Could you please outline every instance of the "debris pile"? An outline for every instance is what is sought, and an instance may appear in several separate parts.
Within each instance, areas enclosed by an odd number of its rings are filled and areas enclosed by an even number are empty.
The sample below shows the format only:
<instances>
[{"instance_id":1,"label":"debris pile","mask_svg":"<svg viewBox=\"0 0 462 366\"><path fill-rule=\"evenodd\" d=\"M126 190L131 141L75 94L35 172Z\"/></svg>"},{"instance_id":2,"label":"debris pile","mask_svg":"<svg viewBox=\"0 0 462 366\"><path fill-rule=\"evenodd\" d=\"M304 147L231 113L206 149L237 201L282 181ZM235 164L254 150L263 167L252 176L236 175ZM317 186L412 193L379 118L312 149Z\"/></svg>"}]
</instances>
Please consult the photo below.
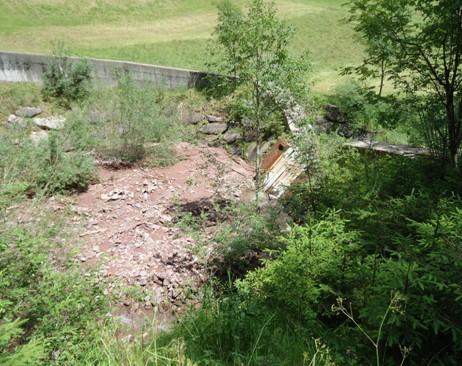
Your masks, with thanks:
<instances>
[{"instance_id":1,"label":"debris pile","mask_svg":"<svg viewBox=\"0 0 462 366\"><path fill-rule=\"evenodd\" d=\"M146 295L144 307L148 309L155 307L165 311L178 311L184 304L194 300L194 295L207 278L206 262L196 255L195 241L190 237L185 237L182 231L175 225L178 211L199 205L197 209L212 212L211 201L223 202L241 200L253 197L254 185L253 181L254 171L244 160L229 155L222 149L181 143L175 147L180 161L170 167L150 169L137 168L117 170L100 169L100 183L91 186L88 192L80 194L73 210L86 225L81 231L80 236L84 242L77 260L87 266L99 265L101 275L106 281L121 280L128 284L142 287Z\"/></svg>"}]
</instances>

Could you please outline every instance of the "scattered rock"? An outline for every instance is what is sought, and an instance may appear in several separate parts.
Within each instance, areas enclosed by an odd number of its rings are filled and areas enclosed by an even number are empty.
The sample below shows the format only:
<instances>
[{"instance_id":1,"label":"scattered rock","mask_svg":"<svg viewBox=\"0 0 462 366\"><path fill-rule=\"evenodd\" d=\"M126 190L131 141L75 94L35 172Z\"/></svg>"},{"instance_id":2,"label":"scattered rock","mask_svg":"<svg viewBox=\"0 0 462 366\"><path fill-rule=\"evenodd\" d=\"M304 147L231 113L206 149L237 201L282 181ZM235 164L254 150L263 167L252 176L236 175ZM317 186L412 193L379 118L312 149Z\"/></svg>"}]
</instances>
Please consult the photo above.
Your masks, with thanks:
<instances>
[{"instance_id":1,"label":"scattered rock","mask_svg":"<svg viewBox=\"0 0 462 366\"><path fill-rule=\"evenodd\" d=\"M128 198L133 198L134 196L135 195L131 192L126 190L113 190L107 194L103 194L101 195L101 199L108 202L109 201L124 200Z\"/></svg>"},{"instance_id":2,"label":"scattered rock","mask_svg":"<svg viewBox=\"0 0 462 366\"><path fill-rule=\"evenodd\" d=\"M122 324L128 325L132 325L133 321L130 318L123 314L122 314L115 317L115 320L120 322Z\"/></svg>"},{"instance_id":3,"label":"scattered rock","mask_svg":"<svg viewBox=\"0 0 462 366\"><path fill-rule=\"evenodd\" d=\"M25 119L14 114L13 114L9 116L7 121L9 125L13 126L24 127L28 124L27 123Z\"/></svg>"},{"instance_id":4,"label":"scattered rock","mask_svg":"<svg viewBox=\"0 0 462 366\"><path fill-rule=\"evenodd\" d=\"M208 122L213 123L222 123L224 120L224 118L220 116L208 115L205 116Z\"/></svg>"},{"instance_id":5,"label":"scattered rock","mask_svg":"<svg viewBox=\"0 0 462 366\"><path fill-rule=\"evenodd\" d=\"M217 147L221 146L222 142L219 135L204 135L202 141L211 147Z\"/></svg>"},{"instance_id":6,"label":"scattered rock","mask_svg":"<svg viewBox=\"0 0 462 366\"><path fill-rule=\"evenodd\" d=\"M43 111L39 108L33 107L25 107L18 109L15 113L16 116L24 118L32 118L40 114Z\"/></svg>"},{"instance_id":7,"label":"scattered rock","mask_svg":"<svg viewBox=\"0 0 462 366\"><path fill-rule=\"evenodd\" d=\"M64 117L60 116L51 116L53 117L39 118L34 118L33 121L38 127L45 129L52 130L56 130L63 129L65 124L66 120Z\"/></svg>"},{"instance_id":8,"label":"scattered rock","mask_svg":"<svg viewBox=\"0 0 462 366\"><path fill-rule=\"evenodd\" d=\"M340 136L347 138L349 138L353 137L354 133L354 132L350 127L348 124L342 124L340 125L339 126L337 132Z\"/></svg>"},{"instance_id":9,"label":"scattered rock","mask_svg":"<svg viewBox=\"0 0 462 366\"><path fill-rule=\"evenodd\" d=\"M35 146L36 145L37 145L43 141L47 140L48 138L48 132L44 131L34 131L30 134L30 138Z\"/></svg>"},{"instance_id":10,"label":"scattered rock","mask_svg":"<svg viewBox=\"0 0 462 366\"><path fill-rule=\"evenodd\" d=\"M211 123L204 126L199 130L201 133L213 135L218 135L224 133L227 129L228 127L226 123Z\"/></svg>"},{"instance_id":11,"label":"scattered rock","mask_svg":"<svg viewBox=\"0 0 462 366\"><path fill-rule=\"evenodd\" d=\"M326 119L332 122L339 123L346 123L346 118L343 112L342 113L340 109L338 106L331 104L327 104L325 107L325 115Z\"/></svg>"},{"instance_id":12,"label":"scattered rock","mask_svg":"<svg viewBox=\"0 0 462 366\"><path fill-rule=\"evenodd\" d=\"M180 230L176 224L184 212L207 218L203 235L211 236L224 209L216 198L211 199L210 195L214 192L225 200L233 200L240 196L244 201L247 191L252 192L254 171L250 165L236 157L232 157L222 148L213 148L182 143L175 146L175 150L181 158L175 165L167 168L142 168L136 167L126 170L105 170L100 181L78 196L74 213L86 214L85 229L81 228L84 217L75 216L76 230L88 239L82 240L81 254L86 258L84 269L98 263L102 280L110 284L120 281L137 286L143 295L140 299L121 299L120 304L123 311L133 314L136 305L143 314L146 309L152 309L163 316L170 316L173 310L180 312L195 301L200 302L199 290L208 277L208 270L201 258L195 255L196 240ZM212 248L207 248L204 258L211 256ZM215 135L204 135L203 138L222 138ZM184 206L179 203L190 204L191 210Z\"/></svg>"},{"instance_id":13,"label":"scattered rock","mask_svg":"<svg viewBox=\"0 0 462 366\"><path fill-rule=\"evenodd\" d=\"M242 156L242 149L240 145L234 144L235 145L231 145L230 149L230 153L233 155Z\"/></svg>"},{"instance_id":14,"label":"scattered rock","mask_svg":"<svg viewBox=\"0 0 462 366\"><path fill-rule=\"evenodd\" d=\"M242 138L242 134L239 131L235 130L229 130L223 135L223 139L227 144L231 144L234 143Z\"/></svg>"}]
</instances>

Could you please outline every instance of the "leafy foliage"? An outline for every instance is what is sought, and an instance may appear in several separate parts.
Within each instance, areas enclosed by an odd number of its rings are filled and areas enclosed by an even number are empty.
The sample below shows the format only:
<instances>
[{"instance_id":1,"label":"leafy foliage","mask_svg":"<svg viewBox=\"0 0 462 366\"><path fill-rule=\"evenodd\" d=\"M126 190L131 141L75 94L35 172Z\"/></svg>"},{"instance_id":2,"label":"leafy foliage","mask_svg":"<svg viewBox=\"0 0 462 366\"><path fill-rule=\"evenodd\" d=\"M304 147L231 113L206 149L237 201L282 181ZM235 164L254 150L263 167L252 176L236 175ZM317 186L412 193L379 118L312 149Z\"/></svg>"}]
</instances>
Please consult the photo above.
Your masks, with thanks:
<instances>
[{"instance_id":1,"label":"leafy foliage","mask_svg":"<svg viewBox=\"0 0 462 366\"><path fill-rule=\"evenodd\" d=\"M135 85L129 74L121 73L118 78L118 86L112 91L101 91L94 94L83 111L75 116L71 127L72 131L71 135L77 145L81 145L87 150L93 149L99 158L118 160L127 164L137 162L145 158L155 160L159 163L171 161L172 153L168 147L172 142L182 138L182 134L192 136L191 131L184 127L180 129L175 120L171 117L172 111L162 109L167 107L168 102L163 100L162 92L148 87L143 87ZM93 114L93 122L88 121Z\"/></svg>"},{"instance_id":2,"label":"leafy foliage","mask_svg":"<svg viewBox=\"0 0 462 366\"><path fill-rule=\"evenodd\" d=\"M107 301L100 286L93 276L83 277L78 268L68 265L65 271L57 271L56 265L49 260L47 252L48 242L42 237L36 237L23 230L3 232L0 237L0 320L0 327L2 331L0 339L0 360L12 365L43 365L52 363L60 365L71 364L78 364L80 359L91 362L86 353L98 344L98 331L97 323L103 321L102 317L106 310Z\"/></svg>"},{"instance_id":3,"label":"leafy foliage","mask_svg":"<svg viewBox=\"0 0 462 366\"><path fill-rule=\"evenodd\" d=\"M26 191L30 194L41 193L68 192L74 190L84 190L95 177L94 163L92 158L78 150L65 152L66 137L56 132L50 132L48 139L38 144L33 143L23 132L5 134L0 147L0 152L4 158L0 162L0 168L2 185L0 196L13 197Z\"/></svg>"},{"instance_id":4,"label":"leafy foliage","mask_svg":"<svg viewBox=\"0 0 462 366\"><path fill-rule=\"evenodd\" d=\"M205 290L202 307L197 311L188 313L171 336L180 337L184 341L186 356L202 365L234 365L238 364L255 365L308 365L316 351L315 343L308 335L304 329L296 327L292 324L281 322L272 311L245 294L238 294L231 292L227 287L212 291L211 287ZM329 359L328 350L324 349L317 354L319 359Z\"/></svg>"},{"instance_id":5,"label":"leafy foliage","mask_svg":"<svg viewBox=\"0 0 462 366\"><path fill-rule=\"evenodd\" d=\"M353 254L357 239L357 234L345 231L345 224L335 213L331 213L327 218L312 225L302 226L296 226L287 237L281 239L286 246L277 259L272 261L268 261L264 267L249 274L245 282L246 286L251 287L274 305L285 308L295 317L315 325L317 317L330 316L332 304L335 300L335 293L339 294L339 285L348 288L354 278L345 274L355 261Z\"/></svg>"},{"instance_id":6,"label":"leafy foliage","mask_svg":"<svg viewBox=\"0 0 462 366\"><path fill-rule=\"evenodd\" d=\"M65 56L62 52L59 52L48 66L44 74L44 84L42 92L45 99L55 98L63 107L70 107L71 103L84 100L89 94L91 75L90 68L86 60L76 61L72 61Z\"/></svg>"},{"instance_id":7,"label":"leafy foliage","mask_svg":"<svg viewBox=\"0 0 462 366\"><path fill-rule=\"evenodd\" d=\"M460 25L462 20L462 4L460 0L444 0L437 3L424 0L400 0L391 2L386 0L351 0L351 21L355 23L355 28L366 40L369 45L369 57L365 61L365 66L375 63L378 56L382 63L382 69L393 82L411 94L428 93L439 102L440 110L444 112L445 120L442 126L432 125L436 132L445 139L447 157L452 167L456 167L462 136L461 121L462 109L462 29Z\"/></svg>"},{"instance_id":8,"label":"leafy foliage","mask_svg":"<svg viewBox=\"0 0 462 366\"><path fill-rule=\"evenodd\" d=\"M305 88L305 80L304 76L307 71L307 64L301 59L294 59L289 54L289 42L293 35L293 30L277 17L274 3L263 0L251 0L249 4L248 12L244 14L228 0L219 5L219 23L215 32L215 41L219 48L222 57L218 63L219 69L231 74L234 78L229 81L233 87L239 87L239 92L235 94L240 100L238 104L242 113L241 120L249 121L245 127L255 131L257 147L256 165L257 177L257 192L260 188L260 166L261 160L260 147L265 131L265 122L274 120L274 113L281 112L274 100L276 94L282 91L291 92L297 95ZM282 117L276 120L282 125Z\"/></svg>"}]
</instances>

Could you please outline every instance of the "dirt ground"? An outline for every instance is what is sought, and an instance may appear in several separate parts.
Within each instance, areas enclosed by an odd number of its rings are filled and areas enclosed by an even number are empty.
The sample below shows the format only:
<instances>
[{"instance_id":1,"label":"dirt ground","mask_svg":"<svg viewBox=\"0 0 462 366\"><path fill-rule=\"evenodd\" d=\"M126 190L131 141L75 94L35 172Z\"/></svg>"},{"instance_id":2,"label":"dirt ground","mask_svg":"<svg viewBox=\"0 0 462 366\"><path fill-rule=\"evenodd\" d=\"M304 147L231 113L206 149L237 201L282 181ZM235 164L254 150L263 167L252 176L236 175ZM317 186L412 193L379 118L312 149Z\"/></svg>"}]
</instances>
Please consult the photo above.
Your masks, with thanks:
<instances>
[{"instance_id":1,"label":"dirt ground","mask_svg":"<svg viewBox=\"0 0 462 366\"><path fill-rule=\"evenodd\" d=\"M85 224L80 227L78 235L83 243L76 258L83 266L98 267L101 275L109 283L121 280L126 284L138 286L143 289L144 305L134 304L129 300L123 305L131 310L120 313L121 321L130 323L129 314L134 311L155 310L173 314L191 299L207 278L207 267L205 259L195 256L194 239L186 236L174 223L175 207L198 203L202 204L217 198L234 201L249 200L254 194L254 169L242 159L230 155L223 149L182 143L175 146L177 161L174 165L162 168L134 168L117 170L99 169L99 183L90 186L88 191L78 195L72 207L73 212L82 218Z\"/></svg>"}]
</instances>

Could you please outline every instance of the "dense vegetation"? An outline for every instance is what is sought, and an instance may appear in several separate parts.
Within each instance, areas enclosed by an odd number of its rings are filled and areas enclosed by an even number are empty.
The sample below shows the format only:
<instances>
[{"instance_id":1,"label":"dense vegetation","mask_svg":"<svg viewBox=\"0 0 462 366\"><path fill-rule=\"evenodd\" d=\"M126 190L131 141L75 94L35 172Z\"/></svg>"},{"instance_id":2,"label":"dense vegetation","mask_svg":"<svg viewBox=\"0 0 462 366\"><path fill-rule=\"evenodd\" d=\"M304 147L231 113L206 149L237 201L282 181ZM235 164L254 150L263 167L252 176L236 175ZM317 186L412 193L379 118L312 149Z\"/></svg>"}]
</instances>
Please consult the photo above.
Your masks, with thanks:
<instances>
[{"instance_id":1,"label":"dense vegetation","mask_svg":"<svg viewBox=\"0 0 462 366\"><path fill-rule=\"evenodd\" d=\"M67 115L64 130L49 132L48 138L37 143L30 140L31 123L28 119L25 126L1 129L0 164L0 363L8 365L453 365L459 365L462 358L462 180L459 146L448 155L462 135L450 131L448 113L456 111L455 121L461 121L455 104L446 112L422 77L417 75L413 86L388 94L367 88L359 81L339 88L332 97L299 99L314 115L327 100L340 106L354 136L379 131L382 136L393 135L430 149L433 154L411 158L357 151L346 146L338 133L315 133L308 127L314 120L308 117L297 136L287 135L280 109L271 104L266 76L270 74L280 88L296 92L300 80L290 77L296 64L287 52L289 29L276 18L272 6L261 0L253 0L248 14L228 4L222 5L215 39L225 56L220 66L243 80L226 85L227 95L218 97L214 89L204 96L194 92L168 92L136 87L127 75L121 73L115 89L91 89L84 64L64 74L51 65L43 91L39 87L3 85L0 89L0 117L4 117L18 105L33 103L47 110ZM200 308L190 308L169 331L157 335L154 323L129 340L111 316L112 297L94 273L84 272L72 260L65 240L75 240L65 231L66 212L37 214L42 198L86 189L96 177L95 160L111 163L118 167L172 163L168 141L194 141L193 129L178 125L174 117L178 103L215 103L239 121L252 119L260 140L286 134L307 169L304 179L292 185L280 202L268 204L222 205L217 201L214 216L218 227L212 239L214 252L208 259L214 276L202 290ZM352 13L360 32L375 30L363 35L370 57L361 68L347 72L360 72L361 76L385 75L386 65L391 65L394 78L408 72L406 82L412 82L413 59L393 48L392 39L381 39L383 26L396 9L379 0L354 0ZM206 230L208 214L179 216L177 226L202 243L210 239ZM416 6L415 11L437 12L451 9L455 2L443 2L448 7L426 8L426 1L395 1L392 6ZM32 206L31 219L15 216L15 202ZM101 1L112 21L119 21L120 8ZM49 8L38 6L36 11L58 27L59 21L49 16ZM140 9L121 2L129 18ZM439 123L441 141L431 133L436 117ZM461 55L462 45L456 42L450 46L455 55ZM425 39L430 50L435 49L438 38ZM250 29L247 35L236 33L236 24ZM452 96L460 99L461 87L458 82ZM322 2L336 9L337 1ZM404 18L403 25L408 27L413 18ZM460 75L459 65L450 75ZM65 12L77 25L80 20Z\"/></svg>"}]
</instances>

